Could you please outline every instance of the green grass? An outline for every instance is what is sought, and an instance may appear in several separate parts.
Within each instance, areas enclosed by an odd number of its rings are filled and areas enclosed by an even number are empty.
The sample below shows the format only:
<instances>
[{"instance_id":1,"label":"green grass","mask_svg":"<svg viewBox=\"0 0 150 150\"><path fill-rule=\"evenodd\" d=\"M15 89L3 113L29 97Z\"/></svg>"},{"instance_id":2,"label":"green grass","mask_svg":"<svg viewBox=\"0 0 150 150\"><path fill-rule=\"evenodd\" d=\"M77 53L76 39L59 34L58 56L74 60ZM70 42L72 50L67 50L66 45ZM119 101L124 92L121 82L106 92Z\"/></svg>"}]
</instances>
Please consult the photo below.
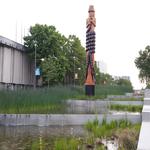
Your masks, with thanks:
<instances>
[{"instance_id":1,"label":"green grass","mask_svg":"<svg viewBox=\"0 0 150 150\"><path fill-rule=\"evenodd\" d=\"M131 127L131 123L127 120L120 120L118 121L114 120L109 123L108 124L104 118L102 122L103 123L99 123L98 119L97 118L93 121L89 121L85 124L85 128L89 131L91 131L94 135L96 137L102 138L106 136L111 136L111 135L114 129L115 130L120 128L124 128Z\"/></svg>"},{"instance_id":2,"label":"green grass","mask_svg":"<svg viewBox=\"0 0 150 150\"><path fill-rule=\"evenodd\" d=\"M142 112L142 110L143 106L135 105L121 105L117 104L113 104L111 105L110 106L110 110L122 111L135 112Z\"/></svg>"},{"instance_id":3,"label":"green grass","mask_svg":"<svg viewBox=\"0 0 150 150\"><path fill-rule=\"evenodd\" d=\"M61 139L57 139L54 144L54 150L77 150L78 149L78 145L80 144L79 140L78 140L75 138L67 138L69 139L65 138L59 138Z\"/></svg>"},{"instance_id":4,"label":"green grass","mask_svg":"<svg viewBox=\"0 0 150 150\"><path fill-rule=\"evenodd\" d=\"M99 122L97 118L96 117L94 121L89 121L85 124L85 128L96 138L104 139L104 138L108 139L112 137L119 139L119 150L136 150L137 146L137 143L139 135L141 125L139 124L132 124L130 121L126 120L120 120L118 121L114 120L109 123L106 122L106 119L103 119L102 123Z\"/></svg>"},{"instance_id":5,"label":"green grass","mask_svg":"<svg viewBox=\"0 0 150 150\"><path fill-rule=\"evenodd\" d=\"M130 92L134 92L129 88L124 86L120 86L108 85L102 85L104 86L100 85L96 85L95 89L96 95L102 95L107 97L107 95L125 95L123 94Z\"/></svg>"},{"instance_id":6,"label":"green grass","mask_svg":"<svg viewBox=\"0 0 150 150\"><path fill-rule=\"evenodd\" d=\"M34 90L30 89L26 90L8 91L0 91L0 113L55 113L56 111L59 113L63 113L65 109L65 105L64 100L69 99L69 98L79 94L80 93L79 89L63 87L59 86L61 87L54 87L47 89L40 89Z\"/></svg>"},{"instance_id":7,"label":"green grass","mask_svg":"<svg viewBox=\"0 0 150 150\"><path fill-rule=\"evenodd\" d=\"M36 90L30 89L24 90L8 91L10 90L4 91L0 91L0 113L4 113L11 114L11 113L18 114L40 113L44 114L51 113L64 113L66 108L65 104L65 100L70 99L86 99L91 100L95 99L106 98L108 94L112 95L113 94L118 94L119 95L129 91L125 87L121 87L115 86L116 87L110 86L102 86L98 85L94 88L96 89L95 91L96 93L94 97L84 96L85 91L83 87L76 86L75 88L71 86L58 86L49 88L37 89Z\"/></svg>"},{"instance_id":8,"label":"green grass","mask_svg":"<svg viewBox=\"0 0 150 150\"><path fill-rule=\"evenodd\" d=\"M116 101L143 101L144 99L144 97L140 98L133 97L130 97L126 98L113 98L109 100Z\"/></svg>"}]
</instances>

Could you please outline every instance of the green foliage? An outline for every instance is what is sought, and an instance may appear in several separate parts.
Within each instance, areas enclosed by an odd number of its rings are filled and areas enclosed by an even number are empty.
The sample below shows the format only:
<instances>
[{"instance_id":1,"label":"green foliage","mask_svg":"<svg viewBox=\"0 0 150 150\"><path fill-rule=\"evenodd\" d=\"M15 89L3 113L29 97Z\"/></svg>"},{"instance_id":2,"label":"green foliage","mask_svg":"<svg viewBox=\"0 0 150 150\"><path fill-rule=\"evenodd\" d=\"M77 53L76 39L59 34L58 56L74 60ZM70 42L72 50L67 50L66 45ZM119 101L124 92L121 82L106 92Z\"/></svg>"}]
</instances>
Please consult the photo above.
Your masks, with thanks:
<instances>
[{"instance_id":1,"label":"green foliage","mask_svg":"<svg viewBox=\"0 0 150 150\"><path fill-rule=\"evenodd\" d=\"M140 70L139 77L140 78L142 82L146 81L147 87L150 83L150 46L145 47L145 50L142 51L142 50L139 51L139 55L135 60L136 67Z\"/></svg>"},{"instance_id":2,"label":"green foliage","mask_svg":"<svg viewBox=\"0 0 150 150\"><path fill-rule=\"evenodd\" d=\"M43 83L46 85L46 84L50 85L57 84L73 84L80 85L84 85L86 66L86 53L85 49L81 44L79 38L74 35L69 35L69 37L68 38L58 32L54 26L36 24L35 26L31 26L30 29L30 34L29 35L24 37L25 43L24 43L27 49L27 51L32 61L34 60L35 50L36 49L37 66L41 68L42 72ZM122 84L126 82L115 82L111 75L102 73L100 71L96 64L95 64L94 68L95 68L96 81L97 85L108 86L108 85L113 86L118 86L118 87L122 86L129 89L128 90L128 91L132 91L132 85L128 83L129 84ZM78 79L74 79L75 74L78 74ZM44 61L39 60L44 57Z\"/></svg>"},{"instance_id":3,"label":"green foliage","mask_svg":"<svg viewBox=\"0 0 150 150\"><path fill-rule=\"evenodd\" d=\"M133 91L133 89L131 81L126 79L117 79L119 80L115 80L115 82L117 85L127 87L129 89L131 90L129 91Z\"/></svg>"},{"instance_id":4,"label":"green foliage","mask_svg":"<svg viewBox=\"0 0 150 150\"><path fill-rule=\"evenodd\" d=\"M116 104L112 104L111 106L110 104L110 108L111 110L115 110L119 111L119 110L123 111L136 112L142 112L142 110L143 106L140 106L136 105L138 106L134 105L122 105Z\"/></svg>"},{"instance_id":5,"label":"green foliage","mask_svg":"<svg viewBox=\"0 0 150 150\"><path fill-rule=\"evenodd\" d=\"M0 91L0 113L16 113L18 114L23 113L42 113L46 114L47 113L64 113L65 111L65 105L64 100L71 99L84 99L91 100L105 98L109 95L117 95L123 94L129 90L125 87L119 86L111 86L109 85L105 86L97 85L96 88L96 95L93 97L91 97L83 95L84 91L84 87L78 86L74 87L70 86L56 86L49 88L44 88L35 90L31 89L24 90L8 91Z\"/></svg>"},{"instance_id":6,"label":"green foliage","mask_svg":"<svg viewBox=\"0 0 150 150\"><path fill-rule=\"evenodd\" d=\"M25 43L24 43L27 48L29 56L30 56L33 61L34 57L35 49L36 48L37 55L37 66L41 67L43 79L45 84L57 84L63 83L72 84L74 79L74 73L78 73L79 79L75 82L78 84L83 84L85 72L85 50L82 46L80 41L76 36L72 35L70 35L67 39L65 36L58 32L54 26L50 26L37 24L34 26L30 27L30 35L24 37ZM41 58L45 58L43 62L40 61ZM36 43L36 47L35 46L35 42Z\"/></svg>"},{"instance_id":7,"label":"green foliage","mask_svg":"<svg viewBox=\"0 0 150 150\"><path fill-rule=\"evenodd\" d=\"M104 118L101 124L97 119L96 117L96 119L92 121L88 121L85 125L85 128L94 134L95 138L96 137L102 138L103 137L112 135L113 130L115 129L124 128L131 127L131 122L130 122L127 120L122 120L114 121L114 120L109 123L108 124L105 118ZM96 120L96 125L95 123Z\"/></svg>"},{"instance_id":8,"label":"green foliage","mask_svg":"<svg viewBox=\"0 0 150 150\"><path fill-rule=\"evenodd\" d=\"M138 138L139 138L140 124L131 124L131 122L127 120L113 120L109 123L106 122L106 119L104 119L101 124L99 121L98 125L95 126L95 120L93 121L88 121L85 125L85 127L96 139L97 137L101 139L105 138L108 139L112 137L113 137L114 140L114 137L118 139L119 145L119 150L136 150Z\"/></svg>"},{"instance_id":9,"label":"green foliage","mask_svg":"<svg viewBox=\"0 0 150 150\"><path fill-rule=\"evenodd\" d=\"M44 89L40 89L34 90L30 89L26 90L8 91L0 91L0 113L14 113L18 114L23 113L45 113L43 114L50 113L64 113L65 109L65 100L80 94L80 91L77 89L76 88L57 86L58 87L53 87Z\"/></svg>"},{"instance_id":10,"label":"green foliage","mask_svg":"<svg viewBox=\"0 0 150 150\"><path fill-rule=\"evenodd\" d=\"M68 139L64 138L59 138L61 139L56 140L54 144L54 150L77 150L78 149L79 141L77 139L73 138Z\"/></svg>"}]
</instances>

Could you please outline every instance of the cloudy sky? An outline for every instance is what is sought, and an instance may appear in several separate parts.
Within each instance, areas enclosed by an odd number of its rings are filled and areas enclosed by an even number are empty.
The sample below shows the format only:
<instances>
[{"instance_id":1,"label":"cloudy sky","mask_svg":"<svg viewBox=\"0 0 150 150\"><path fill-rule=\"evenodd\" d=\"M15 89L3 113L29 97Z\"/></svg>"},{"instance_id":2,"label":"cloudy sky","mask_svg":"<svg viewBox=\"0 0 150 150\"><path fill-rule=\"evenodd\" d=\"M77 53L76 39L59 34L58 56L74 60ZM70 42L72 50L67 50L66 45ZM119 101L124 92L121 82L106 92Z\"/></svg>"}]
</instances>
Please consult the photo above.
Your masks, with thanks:
<instances>
[{"instance_id":1,"label":"cloudy sky","mask_svg":"<svg viewBox=\"0 0 150 150\"><path fill-rule=\"evenodd\" d=\"M67 36L70 34L74 34L78 36L81 41L83 46L85 46L85 23L88 16L88 5L93 4L96 11L96 16L97 22L96 31L97 35L96 40L96 60L100 60L104 61L107 65L107 70L109 74L113 75L126 76L130 76L132 82L135 89L138 89L144 86L139 82L138 75L138 71L135 66L134 61L138 55L138 51L145 48L150 42L150 0L0 0L0 35L4 36L11 39L21 43L22 41L21 37L28 34L28 30L30 26L36 23L52 25L56 26L57 30Z\"/></svg>"}]
</instances>

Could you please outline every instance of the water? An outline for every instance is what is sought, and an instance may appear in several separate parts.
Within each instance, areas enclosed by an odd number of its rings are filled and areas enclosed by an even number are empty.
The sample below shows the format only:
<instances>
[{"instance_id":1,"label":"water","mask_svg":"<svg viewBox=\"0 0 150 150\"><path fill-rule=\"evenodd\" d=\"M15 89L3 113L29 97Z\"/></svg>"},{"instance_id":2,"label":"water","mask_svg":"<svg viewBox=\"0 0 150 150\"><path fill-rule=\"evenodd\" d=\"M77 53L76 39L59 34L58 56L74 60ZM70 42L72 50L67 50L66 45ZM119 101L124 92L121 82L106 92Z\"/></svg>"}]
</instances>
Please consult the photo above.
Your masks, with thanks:
<instances>
[{"instance_id":1,"label":"water","mask_svg":"<svg viewBox=\"0 0 150 150\"><path fill-rule=\"evenodd\" d=\"M85 138L86 132L83 126L51 126L47 127L27 126L20 126L12 127L0 126L0 150L53 150L53 147L52 149L55 140L59 137L80 137L83 139ZM116 141L111 141L113 140L106 141L105 139L101 142L106 146L107 144L108 150L117 150L117 147L118 145Z\"/></svg>"},{"instance_id":2,"label":"water","mask_svg":"<svg viewBox=\"0 0 150 150\"><path fill-rule=\"evenodd\" d=\"M28 126L20 126L12 127L0 126L0 150L28 150L33 149L31 148L35 146L33 145L37 145L38 149L40 147L39 144L42 140L43 143L48 143L44 145L47 145L48 149L52 150L52 146L53 140L59 137L81 136L85 135L84 134L84 130L83 126L52 126L46 127ZM36 150L35 148L34 150Z\"/></svg>"}]
</instances>

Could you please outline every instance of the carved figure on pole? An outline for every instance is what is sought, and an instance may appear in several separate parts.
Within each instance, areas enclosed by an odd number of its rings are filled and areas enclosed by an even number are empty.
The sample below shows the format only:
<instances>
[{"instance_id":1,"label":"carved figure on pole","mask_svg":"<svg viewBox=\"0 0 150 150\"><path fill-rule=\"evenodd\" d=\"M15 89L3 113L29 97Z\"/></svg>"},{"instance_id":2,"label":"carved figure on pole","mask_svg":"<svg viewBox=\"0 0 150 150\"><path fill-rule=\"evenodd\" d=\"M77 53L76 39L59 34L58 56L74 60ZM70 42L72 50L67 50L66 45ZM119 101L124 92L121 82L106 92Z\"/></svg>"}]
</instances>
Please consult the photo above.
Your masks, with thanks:
<instances>
[{"instance_id":1,"label":"carved figure on pole","mask_svg":"<svg viewBox=\"0 0 150 150\"><path fill-rule=\"evenodd\" d=\"M95 34L96 36L95 32L96 22L94 6L92 5L89 6L89 12L88 10L89 16L86 21L86 25L87 29L86 34L86 71L85 88L85 94L91 96L93 96L95 93L95 78L94 65L95 61L94 61L95 45Z\"/></svg>"}]
</instances>

